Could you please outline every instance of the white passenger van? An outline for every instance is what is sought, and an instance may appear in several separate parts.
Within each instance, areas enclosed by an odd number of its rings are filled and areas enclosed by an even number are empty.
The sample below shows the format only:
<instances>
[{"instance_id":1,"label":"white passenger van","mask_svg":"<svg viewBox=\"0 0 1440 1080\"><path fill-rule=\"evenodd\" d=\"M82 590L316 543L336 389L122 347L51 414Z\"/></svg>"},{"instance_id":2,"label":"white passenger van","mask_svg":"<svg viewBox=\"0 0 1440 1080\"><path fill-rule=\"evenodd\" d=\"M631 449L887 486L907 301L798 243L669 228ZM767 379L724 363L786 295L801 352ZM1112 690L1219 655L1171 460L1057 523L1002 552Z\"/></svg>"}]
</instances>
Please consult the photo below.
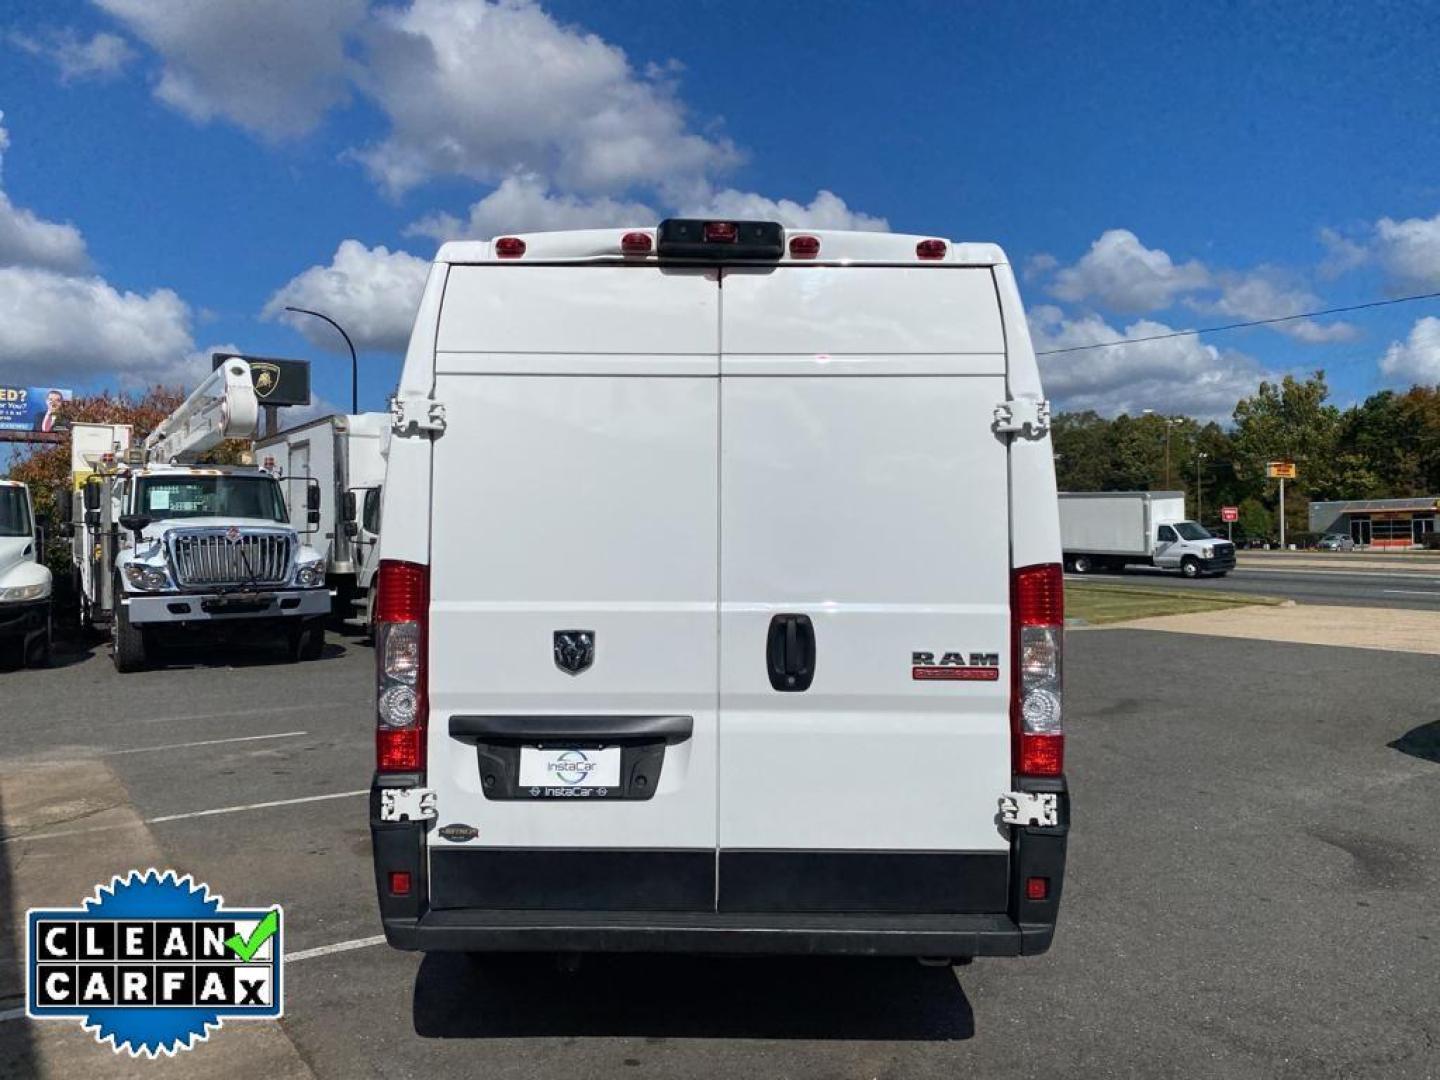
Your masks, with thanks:
<instances>
[{"instance_id":1,"label":"white passenger van","mask_svg":"<svg viewBox=\"0 0 1440 1080\"><path fill-rule=\"evenodd\" d=\"M545 233L443 245L428 277L400 381L384 494L377 624L377 766L371 803L376 878L386 939L400 949L579 952L596 950L891 954L944 958L1042 953L1053 938L1069 823L1061 725L1062 573L1049 418L1014 276L999 248L912 236L784 229L772 222L669 220L651 228Z\"/></svg>"}]
</instances>

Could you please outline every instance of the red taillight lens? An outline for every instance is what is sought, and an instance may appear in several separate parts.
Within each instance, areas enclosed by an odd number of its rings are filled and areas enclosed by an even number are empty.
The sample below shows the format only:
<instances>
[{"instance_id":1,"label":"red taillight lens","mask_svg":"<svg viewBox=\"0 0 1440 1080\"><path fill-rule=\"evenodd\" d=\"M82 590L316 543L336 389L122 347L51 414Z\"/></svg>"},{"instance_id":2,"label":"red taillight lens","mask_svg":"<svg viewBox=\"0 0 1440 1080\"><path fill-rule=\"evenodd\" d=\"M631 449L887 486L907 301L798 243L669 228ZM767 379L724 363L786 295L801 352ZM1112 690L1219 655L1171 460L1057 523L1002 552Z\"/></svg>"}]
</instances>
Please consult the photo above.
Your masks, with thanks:
<instances>
[{"instance_id":1,"label":"red taillight lens","mask_svg":"<svg viewBox=\"0 0 1440 1080\"><path fill-rule=\"evenodd\" d=\"M622 237L621 246L622 253L628 255L637 255L650 253L653 247L653 240L649 232L628 232Z\"/></svg>"},{"instance_id":2,"label":"red taillight lens","mask_svg":"<svg viewBox=\"0 0 1440 1080\"><path fill-rule=\"evenodd\" d=\"M1026 882L1026 898L1031 901L1045 901L1048 897L1049 879L1044 877L1027 877Z\"/></svg>"},{"instance_id":3,"label":"red taillight lens","mask_svg":"<svg viewBox=\"0 0 1440 1080\"><path fill-rule=\"evenodd\" d=\"M389 890L392 896L406 896L410 894L412 881L410 871L389 871L388 878Z\"/></svg>"},{"instance_id":4,"label":"red taillight lens","mask_svg":"<svg viewBox=\"0 0 1440 1080\"><path fill-rule=\"evenodd\" d=\"M735 243L738 239L739 231L736 224L725 222L706 222L703 227L703 238L705 242L716 243Z\"/></svg>"},{"instance_id":5,"label":"red taillight lens","mask_svg":"<svg viewBox=\"0 0 1440 1080\"><path fill-rule=\"evenodd\" d=\"M788 247L790 257L800 259L816 258L820 250L820 240L816 236L800 235L789 238Z\"/></svg>"},{"instance_id":6,"label":"red taillight lens","mask_svg":"<svg viewBox=\"0 0 1440 1080\"><path fill-rule=\"evenodd\" d=\"M379 773L420 772L424 767L425 735L428 717L426 656L429 600L428 566L395 560L382 560L378 569L375 626L377 709L376 768Z\"/></svg>"},{"instance_id":7,"label":"red taillight lens","mask_svg":"<svg viewBox=\"0 0 1440 1080\"><path fill-rule=\"evenodd\" d=\"M917 242L916 251L917 258L927 260L942 259L946 256L947 246L945 241L937 239L928 239Z\"/></svg>"},{"instance_id":8,"label":"red taillight lens","mask_svg":"<svg viewBox=\"0 0 1440 1080\"><path fill-rule=\"evenodd\" d=\"M496 240L494 246L495 254L501 258L517 258L523 256L526 250L526 243L518 237L501 237Z\"/></svg>"},{"instance_id":9,"label":"red taillight lens","mask_svg":"<svg viewBox=\"0 0 1440 1080\"><path fill-rule=\"evenodd\" d=\"M1063 572L1060 564L1043 564L1013 570L1011 597L1013 632L1012 727L1014 738L1014 772L1030 776L1057 776L1063 773L1064 740L1062 719L1063 601Z\"/></svg>"}]
</instances>

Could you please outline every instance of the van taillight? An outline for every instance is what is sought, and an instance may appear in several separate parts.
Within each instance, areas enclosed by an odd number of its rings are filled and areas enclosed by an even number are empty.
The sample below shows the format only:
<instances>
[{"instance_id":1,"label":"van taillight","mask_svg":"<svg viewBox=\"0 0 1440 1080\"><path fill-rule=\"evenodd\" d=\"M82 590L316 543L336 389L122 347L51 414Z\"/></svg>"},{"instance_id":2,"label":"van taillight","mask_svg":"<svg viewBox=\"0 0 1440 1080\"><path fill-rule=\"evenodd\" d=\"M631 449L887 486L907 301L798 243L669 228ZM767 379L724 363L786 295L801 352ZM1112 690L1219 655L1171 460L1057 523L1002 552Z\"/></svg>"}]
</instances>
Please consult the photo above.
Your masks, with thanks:
<instances>
[{"instance_id":1,"label":"van taillight","mask_svg":"<svg viewBox=\"0 0 1440 1080\"><path fill-rule=\"evenodd\" d=\"M947 246L945 241L937 239L926 239L918 242L916 246L916 254L918 259L927 260L942 259L946 256Z\"/></svg>"},{"instance_id":2,"label":"van taillight","mask_svg":"<svg viewBox=\"0 0 1440 1080\"><path fill-rule=\"evenodd\" d=\"M395 560L381 560L378 571L375 622L375 651L377 670L377 709L376 768L378 772L418 772L424 769L424 742L428 716L426 658L429 597L429 570L423 565Z\"/></svg>"},{"instance_id":3,"label":"van taillight","mask_svg":"<svg viewBox=\"0 0 1440 1080\"><path fill-rule=\"evenodd\" d=\"M1063 772L1062 675L1063 639L1063 575L1060 563L1029 566L1013 569L1011 595L1013 632L1012 729L1014 737L1014 772L1028 776L1058 776Z\"/></svg>"},{"instance_id":4,"label":"van taillight","mask_svg":"<svg viewBox=\"0 0 1440 1080\"><path fill-rule=\"evenodd\" d=\"M790 257L799 259L804 258L813 258L817 256L820 250L820 241L817 237L806 235L799 235L789 238L788 247Z\"/></svg>"},{"instance_id":5,"label":"van taillight","mask_svg":"<svg viewBox=\"0 0 1440 1080\"><path fill-rule=\"evenodd\" d=\"M516 237L500 237L494 243L495 254L501 258L516 258L524 255L526 248L525 240Z\"/></svg>"},{"instance_id":6,"label":"van taillight","mask_svg":"<svg viewBox=\"0 0 1440 1080\"><path fill-rule=\"evenodd\" d=\"M647 254L651 252L653 245L652 237L649 233L637 231L627 233L622 237L621 248L623 254L632 255Z\"/></svg>"}]
</instances>

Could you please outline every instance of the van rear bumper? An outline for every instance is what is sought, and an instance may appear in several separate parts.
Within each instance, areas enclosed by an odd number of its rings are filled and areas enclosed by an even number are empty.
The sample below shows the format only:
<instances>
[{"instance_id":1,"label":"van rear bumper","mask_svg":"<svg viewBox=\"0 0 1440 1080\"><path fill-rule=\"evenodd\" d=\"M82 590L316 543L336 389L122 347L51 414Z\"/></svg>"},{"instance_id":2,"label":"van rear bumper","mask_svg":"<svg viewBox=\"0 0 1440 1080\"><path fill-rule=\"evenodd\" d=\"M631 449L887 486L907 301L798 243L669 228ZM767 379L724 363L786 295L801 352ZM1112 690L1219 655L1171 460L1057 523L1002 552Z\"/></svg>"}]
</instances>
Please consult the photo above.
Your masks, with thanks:
<instances>
[{"instance_id":1,"label":"van rear bumper","mask_svg":"<svg viewBox=\"0 0 1440 1080\"><path fill-rule=\"evenodd\" d=\"M691 953L974 957L1037 954L1049 948L1055 924L1020 926L1004 914L913 916L853 914L796 915L635 912L526 912L461 910L430 911L418 919L384 919L384 934L390 945L403 950L501 952L680 952Z\"/></svg>"}]
</instances>

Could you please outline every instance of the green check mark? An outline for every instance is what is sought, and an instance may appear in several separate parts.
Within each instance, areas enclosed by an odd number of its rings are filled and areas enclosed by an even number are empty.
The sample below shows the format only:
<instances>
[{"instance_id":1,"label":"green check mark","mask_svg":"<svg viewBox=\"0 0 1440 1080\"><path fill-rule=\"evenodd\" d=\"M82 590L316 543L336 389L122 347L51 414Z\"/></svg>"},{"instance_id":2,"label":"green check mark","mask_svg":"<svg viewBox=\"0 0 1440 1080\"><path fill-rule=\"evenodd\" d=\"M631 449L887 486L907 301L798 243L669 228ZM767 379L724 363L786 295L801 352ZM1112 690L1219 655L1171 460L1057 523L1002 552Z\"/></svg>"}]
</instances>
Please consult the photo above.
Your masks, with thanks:
<instances>
[{"instance_id":1,"label":"green check mark","mask_svg":"<svg viewBox=\"0 0 1440 1080\"><path fill-rule=\"evenodd\" d=\"M272 910L266 914L247 939L237 934L231 936L224 943L243 961L249 961L253 956L278 930L279 920L278 911Z\"/></svg>"}]
</instances>

